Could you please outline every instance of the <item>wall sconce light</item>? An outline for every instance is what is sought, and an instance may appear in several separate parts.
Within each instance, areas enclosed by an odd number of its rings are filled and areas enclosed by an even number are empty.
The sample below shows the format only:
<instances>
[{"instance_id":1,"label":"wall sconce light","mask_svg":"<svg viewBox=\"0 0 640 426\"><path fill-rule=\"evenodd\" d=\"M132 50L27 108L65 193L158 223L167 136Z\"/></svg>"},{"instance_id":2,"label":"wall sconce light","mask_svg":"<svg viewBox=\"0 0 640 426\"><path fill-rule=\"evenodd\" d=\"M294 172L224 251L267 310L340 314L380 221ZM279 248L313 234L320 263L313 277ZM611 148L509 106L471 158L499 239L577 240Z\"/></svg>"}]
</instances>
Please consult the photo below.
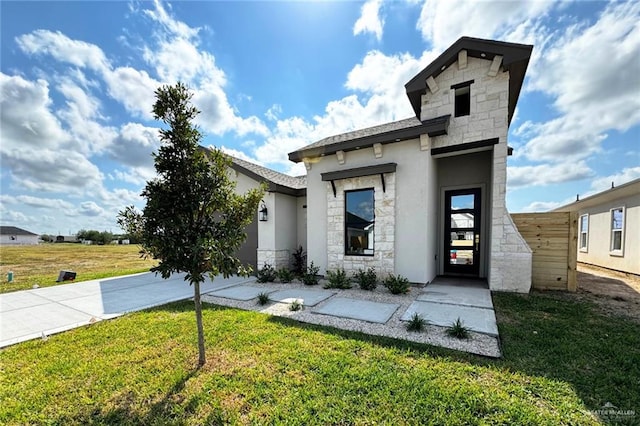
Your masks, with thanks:
<instances>
[{"instance_id":1,"label":"wall sconce light","mask_svg":"<svg viewBox=\"0 0 640 426\"><path fill-rule=\"evenodd\" d=\"M259 211L259 221L267 221L268 219L268 210L263 200L261 207L261 208Z\"/></svg>"}]
</instances>

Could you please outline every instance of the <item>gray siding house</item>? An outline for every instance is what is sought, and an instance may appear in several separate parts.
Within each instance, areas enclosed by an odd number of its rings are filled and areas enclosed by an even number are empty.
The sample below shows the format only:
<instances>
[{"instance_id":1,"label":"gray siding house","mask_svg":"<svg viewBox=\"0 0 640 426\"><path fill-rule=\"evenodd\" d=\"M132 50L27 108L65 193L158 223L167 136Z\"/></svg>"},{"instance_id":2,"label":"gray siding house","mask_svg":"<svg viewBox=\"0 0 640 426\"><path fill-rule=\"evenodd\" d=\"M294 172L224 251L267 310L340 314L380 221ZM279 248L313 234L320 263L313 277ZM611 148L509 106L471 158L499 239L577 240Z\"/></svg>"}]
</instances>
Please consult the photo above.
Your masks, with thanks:
<instances>
[{"instance_id":1,"label":"gray siding house","mask_svg":"<svg viewBox=\"0 0 640 426\"><path fill-rule=\"evenodd\" d=\"M626 183L556 209L554 211L578 212L577 261L583 263L634 274L640 275L640 178Z\"/></svg>"}]
</instances>

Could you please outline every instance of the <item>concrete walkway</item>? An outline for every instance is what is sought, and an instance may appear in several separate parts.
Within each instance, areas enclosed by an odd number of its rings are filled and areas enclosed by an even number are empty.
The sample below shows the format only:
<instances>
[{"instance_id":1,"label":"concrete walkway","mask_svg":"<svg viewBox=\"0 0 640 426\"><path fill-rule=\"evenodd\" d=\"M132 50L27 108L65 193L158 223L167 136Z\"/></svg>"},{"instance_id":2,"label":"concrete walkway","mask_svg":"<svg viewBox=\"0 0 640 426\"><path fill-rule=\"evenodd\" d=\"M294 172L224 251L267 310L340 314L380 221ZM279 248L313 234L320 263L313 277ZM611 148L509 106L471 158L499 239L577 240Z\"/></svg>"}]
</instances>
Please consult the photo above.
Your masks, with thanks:
<instances>
[{"instance_id":1,"label":"concrete walkway","mask_svg":"<svg viewBox=\"0 0 640 426\"><path fill-rule=\"evenodd\" d=\"M218 299L217 303L226 304L223 300L237 300L255 307L255 300L261 292L267 293L273 302L287 303L294 299L304 301L304 306L310 309L305 315L327 316L342 319L358 320L388 328L395 333L391 328L400 326L399 331L404 334L404 327L399 324L406 321L415 313L419 313L433 325L447 327L459 317L467 327L474 331L490 336L499 336L490 293L485 282L445 278L440 277L428 286L414 289L407 295L399 296L390 295L385 289L379 289L375 292L325 290L320 287L310 288L301 284L291 284L289 290L282 284L257 284L254 278L230 277L229 279L217 278L213 281L208 280L201 286L201 293ZM16 292L0 294L0 348L14 344L120 316L126 313L193 297L193 290L180 273L165 281L151 272Z\"/></svg>"},{"instance_id":2,"label":"concrete walkway","mask_svg":"<svg viewBox=\"0 0 640 426\"><path fill-rule=\"evenodd\" d=\"M193 297L193 289L183 278L184 274L177 274L166 281L152 272L132 275L81 282L37 289L0 294L0 348L21 342L120 316L126 313ZM254 282L255 278L232 277L225 279L220 277L213 281L207 280L201 287L202 294L226 288L243 283Z\"/></svg>"}]
</instances>

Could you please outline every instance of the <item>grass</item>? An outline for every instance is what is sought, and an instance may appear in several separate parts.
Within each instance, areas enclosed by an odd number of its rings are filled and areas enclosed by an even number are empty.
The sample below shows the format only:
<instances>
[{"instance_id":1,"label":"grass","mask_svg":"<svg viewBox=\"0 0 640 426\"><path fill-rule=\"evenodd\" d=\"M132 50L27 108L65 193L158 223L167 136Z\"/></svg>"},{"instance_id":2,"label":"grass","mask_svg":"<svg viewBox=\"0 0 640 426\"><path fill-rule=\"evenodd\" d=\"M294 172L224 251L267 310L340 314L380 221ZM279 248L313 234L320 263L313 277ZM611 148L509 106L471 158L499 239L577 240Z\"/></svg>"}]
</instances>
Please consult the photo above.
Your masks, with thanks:
<instances>
[{"instance_id":1,"label":"grass","mask_svg":"<svg viewBox=\"0 0 640 426\"><path fill-rule=\"evenodd\" d=\"M138 245L103 245L105 246L74 244L42 244L35 246L0 246L0 293L29 289L35 284L41 287L47 287L66 283L55 283L60 270L71 270L77 273L76 282L148 271L156 262L140 259L138 253L139 249ZM12 284L7 282L7 271L13 271L14 275Z\"/></svg>"},{"instance_id":2,"label":"grass","mask_svg":"<svg viewBox=\"0 0 640 426\"><path fill-rule=\"evenodd\" d=\"M589 413L610 402L622 410L640 411L640 393L632 391L640 382L640 325L618 317L603 316L587 303L562 301L551 295L531 295L497 294L495 302L505 357L499 361L451 351L307 324L248 311L205 305L203 315L207 345L207 365L196 371L197 352L194 314L190 301L171 304L56 335L44 340L27 342L0 351L0 424L266 424L450 424L587 425L600 423ZM638 413L629 424L639 421Z\"/></svg>"}]
</instances>

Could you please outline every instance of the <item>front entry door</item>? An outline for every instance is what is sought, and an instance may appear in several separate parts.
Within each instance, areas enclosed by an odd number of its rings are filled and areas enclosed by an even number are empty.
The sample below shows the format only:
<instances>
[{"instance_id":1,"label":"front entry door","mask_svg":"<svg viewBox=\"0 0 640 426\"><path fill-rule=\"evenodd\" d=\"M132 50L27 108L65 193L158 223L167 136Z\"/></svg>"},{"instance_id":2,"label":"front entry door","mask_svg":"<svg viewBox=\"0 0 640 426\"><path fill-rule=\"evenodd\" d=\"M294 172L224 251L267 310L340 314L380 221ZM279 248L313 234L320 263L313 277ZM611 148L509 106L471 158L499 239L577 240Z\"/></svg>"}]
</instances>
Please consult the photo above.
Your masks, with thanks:
<instances>
[{"instance_id":1,"label":"front entry door","mask_svg":"<svg viewBox=\"0 0 640 426\"><path fill-rule=\"evenodd\" d=\"M480 188L445 191L444 246L444 274L479 276L480 244L481 239L480 230L480 215L481 209Z\"/></svg>"}]
</instances>

